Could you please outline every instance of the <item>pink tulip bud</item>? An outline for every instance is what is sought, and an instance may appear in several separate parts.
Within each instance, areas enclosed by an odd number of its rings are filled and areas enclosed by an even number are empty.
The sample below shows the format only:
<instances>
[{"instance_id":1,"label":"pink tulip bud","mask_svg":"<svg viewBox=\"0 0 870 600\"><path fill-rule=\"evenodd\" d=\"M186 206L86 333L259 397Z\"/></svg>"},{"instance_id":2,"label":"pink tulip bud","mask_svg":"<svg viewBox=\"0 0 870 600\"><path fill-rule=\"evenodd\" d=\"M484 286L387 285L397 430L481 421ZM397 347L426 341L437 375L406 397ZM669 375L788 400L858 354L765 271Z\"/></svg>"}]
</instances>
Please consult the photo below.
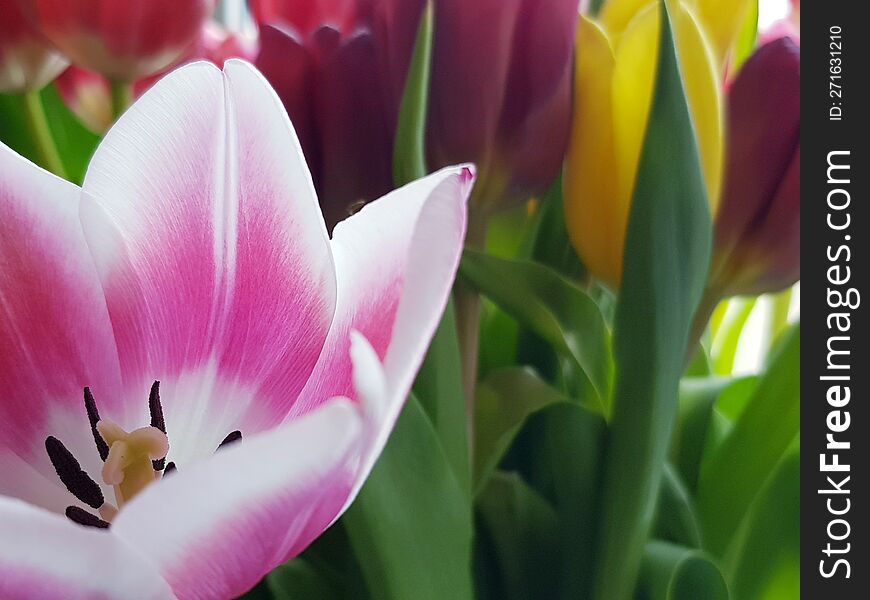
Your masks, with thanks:
<instances>
[{"instance_id":1,"label":"pink tulip bud","mask_svg":"<svg viewBox=\"0 0 870 600\"><path fill-rule=\"evenodd\" d=\"M733 83L728 95L728 152L723 195L716 221L715 245L711 287L723 296L773 292L791 285L800 278L800 48L789 38L781 38L759 48L747 61Z\"/></svg>"},{"instance_id":2,"label":"pink tulip bud","mask_svg":"<svg viewBox=\"0 0 870 600\"><path fill-rule=\"evenodd\" d=\"M17 0L0 0L0 93L15 93L39 89L56 77L66 66L66 60L53 49L34 26L25 17Z\"/></svg>"},{"instance_id":3,"label":"pink tulip bud","mask_svg":"<svg viewBox=\"0 0 870 600\"><path fill-rule=\"evenodd\" d=\"M132 81L158 72L177 61L196 40L203 25L214 9L215 0L20 0L21 4L28 9L46 37L76 64L118 81Z\"/></svg>"}]
</instances>

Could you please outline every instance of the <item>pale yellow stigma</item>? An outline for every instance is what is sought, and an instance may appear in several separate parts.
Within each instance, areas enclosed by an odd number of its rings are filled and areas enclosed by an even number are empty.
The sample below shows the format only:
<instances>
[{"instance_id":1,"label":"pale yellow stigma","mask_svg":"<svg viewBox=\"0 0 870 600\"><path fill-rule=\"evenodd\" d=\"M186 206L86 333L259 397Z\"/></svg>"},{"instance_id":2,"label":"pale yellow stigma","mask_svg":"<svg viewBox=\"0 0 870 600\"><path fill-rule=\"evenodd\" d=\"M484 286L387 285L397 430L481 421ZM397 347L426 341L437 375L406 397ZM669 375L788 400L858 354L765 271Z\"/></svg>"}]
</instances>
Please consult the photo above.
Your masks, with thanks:
<instances>
[{"instance_id":1,"label":"pale yellow stigma","mask_svg":"<svg viewBox=\"0 0 870 600\"><path fill-rule=\"evenodd\" d=\"M109 452L103 467L102 476L105 483L114 487L117 505L119 509L128 501L159 477L153 466L152 461L163 459L168 454L169 445L167 435L155 427L144 427L128 432L112 421L100 420L97 424L97 430L109 447Z\"/></svg>"}]
</instances>

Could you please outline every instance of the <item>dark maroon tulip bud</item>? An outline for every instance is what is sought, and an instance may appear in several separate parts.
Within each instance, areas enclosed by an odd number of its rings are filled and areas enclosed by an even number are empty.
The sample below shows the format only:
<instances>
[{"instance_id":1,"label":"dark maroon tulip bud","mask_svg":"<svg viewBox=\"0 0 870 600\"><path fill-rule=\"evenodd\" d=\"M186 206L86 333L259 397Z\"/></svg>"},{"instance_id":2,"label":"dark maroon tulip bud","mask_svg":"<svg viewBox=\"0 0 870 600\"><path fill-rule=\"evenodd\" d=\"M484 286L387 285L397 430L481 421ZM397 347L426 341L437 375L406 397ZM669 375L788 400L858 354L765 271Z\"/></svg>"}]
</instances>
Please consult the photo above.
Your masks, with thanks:
<instances>
[{"instance_id":1,"label":"dark maroon tulip bud","mask_svg":"<svg viewBox=\"0 0 870 600\"><path fill-rule=\"evenodd\" d=\"M331 228L365 202L381 196L392 188L391 168L394 127L389 124L383 82L379 77L379 54L372 34L358 18L358 13L349 14L347 6L351 3L321 2L326 12L319 17L311 12L314 4L273 2L252 2L256 16L274 19L272 24L260 23L260 51L255 64L275 88L286 108L299 137L312 174L327 224ZM299 7L296 13L278 8ZM347 29L338 29L335 24L340 24ZM340 11L333 15L329 10Z\"/></svg>"},{"instance_id":2,"label":"dark maroon tulip bud","mask_svg":"<svg viewBox=\"0 0 870 600\"><path fill-rule=\"evenodd\" d=\"M728 92L727 159L723 193L716 220L715 243L711 288L722 296L765 293L779 290L794 284L800 278L800 48L790 38L780 38L761 47L745 63Z\"/></svg>"},{"instance_id":3,"label":"dark maroon tulip bud","mask_svg":"<svg viewBox=\"0 0 870 600\"><path fill-rule=\"evenodd\" d=\"M438 0L435 4L434 42L427 137L427 155L430 169L463 162L474 162L478 167L478 180L474 193L474 208L484 213L542 190L558 174L566 150L570 126L572 61L579 0L555 0L544 4L538 0ZM426 0L384 0L375 4L373 20L376 34L385 45L384 60L390 81L391 109L395 119L408 70L417 27Z\"/></svg>"}]
</instances>

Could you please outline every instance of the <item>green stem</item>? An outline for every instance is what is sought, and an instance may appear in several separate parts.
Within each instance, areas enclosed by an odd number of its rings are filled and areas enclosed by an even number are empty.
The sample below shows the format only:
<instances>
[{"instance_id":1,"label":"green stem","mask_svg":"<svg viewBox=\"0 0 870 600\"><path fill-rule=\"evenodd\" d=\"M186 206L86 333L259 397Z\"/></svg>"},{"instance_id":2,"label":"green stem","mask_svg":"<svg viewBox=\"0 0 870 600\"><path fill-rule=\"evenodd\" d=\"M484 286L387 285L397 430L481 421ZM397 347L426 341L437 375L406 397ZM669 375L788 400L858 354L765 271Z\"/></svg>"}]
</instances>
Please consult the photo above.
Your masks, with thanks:
<instances>
[{"instance_id":1,"label":"green stem","mask_svg":"<svg viewBox=\"0 0 870 600\"><path fill-rule=\"evenodd\" d=\"M116 121L132 103L134 98L133 84L129 82L114 80L111 83L111 91L112 111L113 121Z\"/></svg>"},{"instance_id":2,"label":"green stem","mask_svg":"<svg viewBox=\"0 0 870 600\"><path fill-rule=\"evenodd\" d=\"M457 330L462 368L463 388L467 403L469 435L473 433L474 401L478 367L481 315L481 297L475 289L460 279L457 279L454 288ZM467 234L465 244L467 248L483 251L485 247L487 226L487 218L472 209L469 209Z\"/></svg>"},{"instance_id":3,"label":"green stem","mask_svg":"<svg viewBox=\"0 0 870 600\"><path fill-rule=\"evenodd\" d=\"M700 346L702 338L712 315L720 301L720 295L712 290L708 289L705 293L697 310L691 327L684 366L687 367L691 364Z\"/></svg>"},{"instance_id":4,"label":"green stem","mask_svg":"<svg viewBox=\"0 0 870 600\"><path fill-rule=\"evenodd\" d=\"M744 329L757 301L756 296L740 300L740 304L730 319L723 323L720 335L721 343L717 344L718 352L715 358L715 373L721 375L728 375L732 373L739 343Z\"/></svg>"},{"instance_id":5,"label":"green stem","mask_svg":"<svg viewBox=\"0 0 870 600\"><path fill-rule=\"evenodd\" d=\"M31 136L36 146L40 163L48 170L60 177L65 178L66 174L62 161L49 126L44 107L39 91L29 91L23 94L26 121Z\"/></svg>"},{"instance_id":6,"label":"green stem","mask_svg":"<svg viewBox=\"0 0 870 600\"><path fill-rule=\"evenodd\" d=\"M789 288L773 296L772 301L770 322L767 337L767 344L770 345L774 343L780 333L784 330L788 323L788 316L793 294L793 288Z\"/></svg>"}]
</instances>

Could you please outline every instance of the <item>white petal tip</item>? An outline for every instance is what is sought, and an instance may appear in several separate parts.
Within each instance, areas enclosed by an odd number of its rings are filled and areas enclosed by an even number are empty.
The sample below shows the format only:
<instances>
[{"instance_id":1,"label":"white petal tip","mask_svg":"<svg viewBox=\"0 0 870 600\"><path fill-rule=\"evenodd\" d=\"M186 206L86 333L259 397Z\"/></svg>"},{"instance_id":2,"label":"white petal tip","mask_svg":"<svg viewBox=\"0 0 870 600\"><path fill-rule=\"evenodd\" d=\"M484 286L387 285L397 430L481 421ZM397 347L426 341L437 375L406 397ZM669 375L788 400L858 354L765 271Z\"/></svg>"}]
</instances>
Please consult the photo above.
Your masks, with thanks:
<instances>
[{"instance_id":1,"label":"white petal tip","mask_svg":"<svg viewBox=\"0 0 870 600\"><path fill-rule=\"evenodd\" d=\"M389 397L389 390L383 366L375 350L363 334L356 330L352 330L350 334L351 344L350 353L353 366L353 377L354 385L367 420L380 420L387 408L387 401Z\"/></svg>"}]
</instances>

